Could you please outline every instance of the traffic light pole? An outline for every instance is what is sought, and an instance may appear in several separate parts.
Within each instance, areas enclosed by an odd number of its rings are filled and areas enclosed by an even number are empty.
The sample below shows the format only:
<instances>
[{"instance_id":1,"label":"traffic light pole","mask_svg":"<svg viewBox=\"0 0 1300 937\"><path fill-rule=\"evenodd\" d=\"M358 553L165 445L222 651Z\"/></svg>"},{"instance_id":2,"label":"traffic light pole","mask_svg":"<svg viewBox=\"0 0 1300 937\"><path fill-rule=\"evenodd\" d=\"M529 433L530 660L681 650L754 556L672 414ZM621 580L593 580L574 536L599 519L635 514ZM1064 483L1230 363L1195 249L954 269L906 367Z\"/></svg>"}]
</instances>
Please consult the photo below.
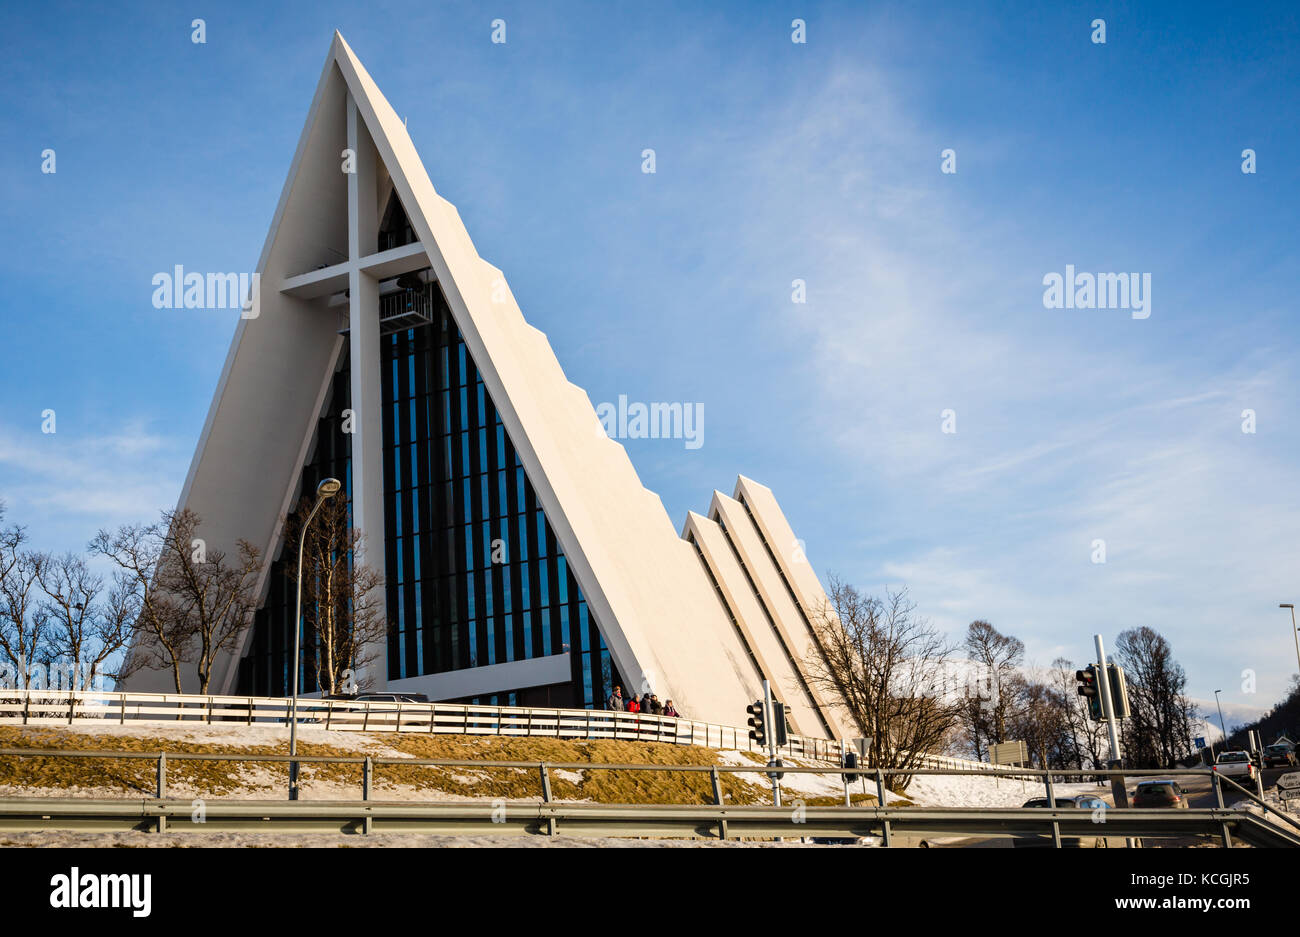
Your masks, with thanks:
<instances>
[{"instance_id":1,"label":"traffic light pole","mask_svg":"<svg viewBox=\"0 0 1300 937\"><path fill-rule=\"evenodd\" d=\"M1107 721L1111 750L1110 768L1117 769L1122 768L1122 754L1120 745L1118 719L1111 693L1110 676L1105 655L1103 639L1100 634L1095 634L1095 640L1098 662L1098 681L1103 708L1103 714ZM1121 775L1111 775L1112 793L1116 808L1125 808L1129 807L1125 778ZM1130 836L1126 841L1128 848L1134 848L1137 842Z\"/></svg>"},{"instance_id":2,"label":"traffic light pole","mask_svg":"<svg viewBox=\"0 0 1300 937\"><path fill-rule=\"evenodd\" d=\"M1103 714L1108 724L1112 761L1119 761L1122 757L1120 746L1118 727L1118 721L1115 717L1115 711L1111 695L1109 675L1102 636L1097 634L1095 640L1098 662L1098 672L1097 679L1103 707Z\"/></svg>"},{"instance_id":3,"label":"traffic light pole","mask_svg":"<svg viewBox=\"0 0 1300 937\"><path fill-rule=\"evenodd\" d=\"M770 682L766 678L763 682L764 690L764 723L767 728L766 739L768 746L769 759L768 761L769 767L774 767L777 761L776 730L774 719L774 710ZM773 804L778 807L782 806L780 783L779 777L775 772L771 772L773 791Z\"/></svg>"}]
</instances>

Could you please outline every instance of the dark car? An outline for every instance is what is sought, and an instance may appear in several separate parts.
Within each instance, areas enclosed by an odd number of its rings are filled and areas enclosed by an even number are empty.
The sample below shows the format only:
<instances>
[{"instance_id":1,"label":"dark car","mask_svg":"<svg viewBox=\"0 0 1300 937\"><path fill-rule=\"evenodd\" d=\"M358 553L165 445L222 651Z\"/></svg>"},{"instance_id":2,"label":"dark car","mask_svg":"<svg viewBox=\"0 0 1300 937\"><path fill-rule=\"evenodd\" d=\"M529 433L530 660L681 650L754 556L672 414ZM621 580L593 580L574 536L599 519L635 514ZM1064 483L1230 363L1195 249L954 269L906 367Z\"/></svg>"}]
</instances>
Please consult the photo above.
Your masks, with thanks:
<instances>
[{"instance_id":1,"label":"dark car","mask_svg":"<svg viewBox=\"0 0 1300 937\"><path fill-rule=\"evenodd\" d=\"M1189 809L1187 793L1178 782L1167 779L1140 781L1132 795L1132 804L1133 808L1166 808Z\"/></svg>"},{"instance_id":2,"label":"dark car","mask_svg":"<svg viewBox=\"0 0 1300 937\"><path fill-rule=\"evenodd\" d=\"M1086 794L1073 797L1055 797L1055 804L1058 809L1109 810L1111 805L1095 795ZM1050 847L1054 846L1051 833L1046 831L1042 833L1022 833L1012 837L1012 845L1017 848ZM1061 848L1108 848L1108 839L1103 836L1060 836ZM1021 806L1025 808L1046 808L1050 804L1046 797L1030 799ZM1105 815L1102 813L1099 825L1104 823Z\"/></svg>"},{"instance_id":3,"label":"dark car","mask_svg":"<svg viewBox=\"0 0 1300 937\"><path fill-rule=\"evenodd\" d=\"M1264 767L1288 767L1296 764L1296 756L1292 747L1283 743L1270 745L1265 747L1262 758Z\"/></svg>"}]
</instances>

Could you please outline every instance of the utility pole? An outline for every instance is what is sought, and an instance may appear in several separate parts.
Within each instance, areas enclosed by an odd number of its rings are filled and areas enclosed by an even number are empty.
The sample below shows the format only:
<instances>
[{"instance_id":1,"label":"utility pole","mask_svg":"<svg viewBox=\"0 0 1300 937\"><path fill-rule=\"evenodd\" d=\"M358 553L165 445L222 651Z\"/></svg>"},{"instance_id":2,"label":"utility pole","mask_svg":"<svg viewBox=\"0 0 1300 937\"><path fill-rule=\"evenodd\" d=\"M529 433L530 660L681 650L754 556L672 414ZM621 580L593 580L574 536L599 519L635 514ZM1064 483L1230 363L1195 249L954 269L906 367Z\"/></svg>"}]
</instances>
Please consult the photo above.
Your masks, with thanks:
<instances>
[{"instance_id":1,"label":"utility pole","mask_svg":"<svg viewBox=\"0 0 1300 937\"><path fill-rule=\"evenodd\" d=\"M1278 607L1290 609L1292 621L1292 631L1296 646L1297 660L1298 665L1300 665L1300 632L1298 632L1296 627L1295 608L1294 603L1282 603Z\"/></svg>"},{"instance_id":2,"label":"utility pole","mask_svg":"<svg viewBox=\"0 0 1300 937\"><path fill-rule=\"evenodd\" d=\"M1223 746L1222 750L1226 750L1227 746L1228 735L1226 731L1226 726L1223 715L1219 696L1223 690L1217 688L1215 691L1216 705L1220 719L1221 727L1223 734Z\"/></svg>"}]
</instances>

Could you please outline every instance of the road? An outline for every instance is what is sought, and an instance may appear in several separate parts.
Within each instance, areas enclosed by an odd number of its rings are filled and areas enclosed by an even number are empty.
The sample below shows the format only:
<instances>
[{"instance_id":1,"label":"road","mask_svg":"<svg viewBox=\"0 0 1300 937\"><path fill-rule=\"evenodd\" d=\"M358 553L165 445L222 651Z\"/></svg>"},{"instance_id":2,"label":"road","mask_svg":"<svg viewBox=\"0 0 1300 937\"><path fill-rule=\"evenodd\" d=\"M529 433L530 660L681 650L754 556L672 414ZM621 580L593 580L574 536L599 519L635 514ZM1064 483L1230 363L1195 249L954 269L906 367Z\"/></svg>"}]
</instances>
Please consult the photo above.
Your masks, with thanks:
<instances>
[{"instance_id":1,"label":"road","mask_svg":"<svg viewBox=\"0 0 1300 937\"><path fill-rule=\"evenodd\" d=\"M925 839L931 847L952 848L986 847L1005 848L1012 846L1011 840L1006 838L960 837L931 837L913 836L905 839L900 845L918 845ZM1210 808L1218 806L1210 776L1179 776L1178 780L1187 792L1190 808ZM1264 769L1263 776L1264 789L1266 793L1275 789L1278 777L1287 772L1300 772L1300 767ZM1173 838L1147 840L1147 846L1178 846L1201 845L1205 843L1204 838ZM1223 787L1224 804L1229 807L1247 798L1240 791L1226 783ZM1098 788L1096 794L1113 806L1113 799L1108 788ZM1254 793L1256 789L1253 782L1248 784L1243 780L1237 781ZM1131 779L1127 787L1131 798L1137 783Z\"/></svg>"},{"instance_id":2,"label":"road","mask_svg":"<svg viewBox=\"0 0 1300 937\"><path fill-rule=\"evenodd\" d=\"M1212 781L1207 777L1184 777L1179 781L1188 792L1189 806L1208 808L1217 806L1217 802L1213 789ZM1276 788L1277 778L1286 773L1298 770L1294 768L1268 768L1263 770L1263 785L1266 793ZM1224 804L1230 806L1247 798L1231 784L1223 784ZM1232 778L1232 780L1255 793L1255 785L1244 778Z\"/></svg>"}]
</instances>

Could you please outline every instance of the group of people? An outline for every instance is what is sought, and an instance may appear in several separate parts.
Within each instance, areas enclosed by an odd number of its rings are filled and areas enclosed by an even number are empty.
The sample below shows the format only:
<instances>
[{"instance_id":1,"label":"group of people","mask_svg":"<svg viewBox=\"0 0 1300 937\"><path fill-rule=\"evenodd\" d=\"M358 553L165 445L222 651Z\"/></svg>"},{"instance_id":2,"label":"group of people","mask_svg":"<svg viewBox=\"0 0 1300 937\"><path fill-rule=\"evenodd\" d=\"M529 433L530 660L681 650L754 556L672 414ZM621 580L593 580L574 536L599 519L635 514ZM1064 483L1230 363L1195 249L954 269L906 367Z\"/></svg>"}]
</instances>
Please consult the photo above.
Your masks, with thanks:
<instances>
[{"instance_id":1,"label":"group of people","mask_svg":"<svg viewBox=\"0 0 1300 937\"><path fill-rule=\"evenodd\" d=\"M612 693L606 701L606 709L612 711L623 711L633 713L643 713L673 717L679 717L680 713L675 708L671 699L663 703L659 701L657 695L647 692L639 699L634 695L624 699L620 686L615 686Z\"/></svg>"}]
</instances>

